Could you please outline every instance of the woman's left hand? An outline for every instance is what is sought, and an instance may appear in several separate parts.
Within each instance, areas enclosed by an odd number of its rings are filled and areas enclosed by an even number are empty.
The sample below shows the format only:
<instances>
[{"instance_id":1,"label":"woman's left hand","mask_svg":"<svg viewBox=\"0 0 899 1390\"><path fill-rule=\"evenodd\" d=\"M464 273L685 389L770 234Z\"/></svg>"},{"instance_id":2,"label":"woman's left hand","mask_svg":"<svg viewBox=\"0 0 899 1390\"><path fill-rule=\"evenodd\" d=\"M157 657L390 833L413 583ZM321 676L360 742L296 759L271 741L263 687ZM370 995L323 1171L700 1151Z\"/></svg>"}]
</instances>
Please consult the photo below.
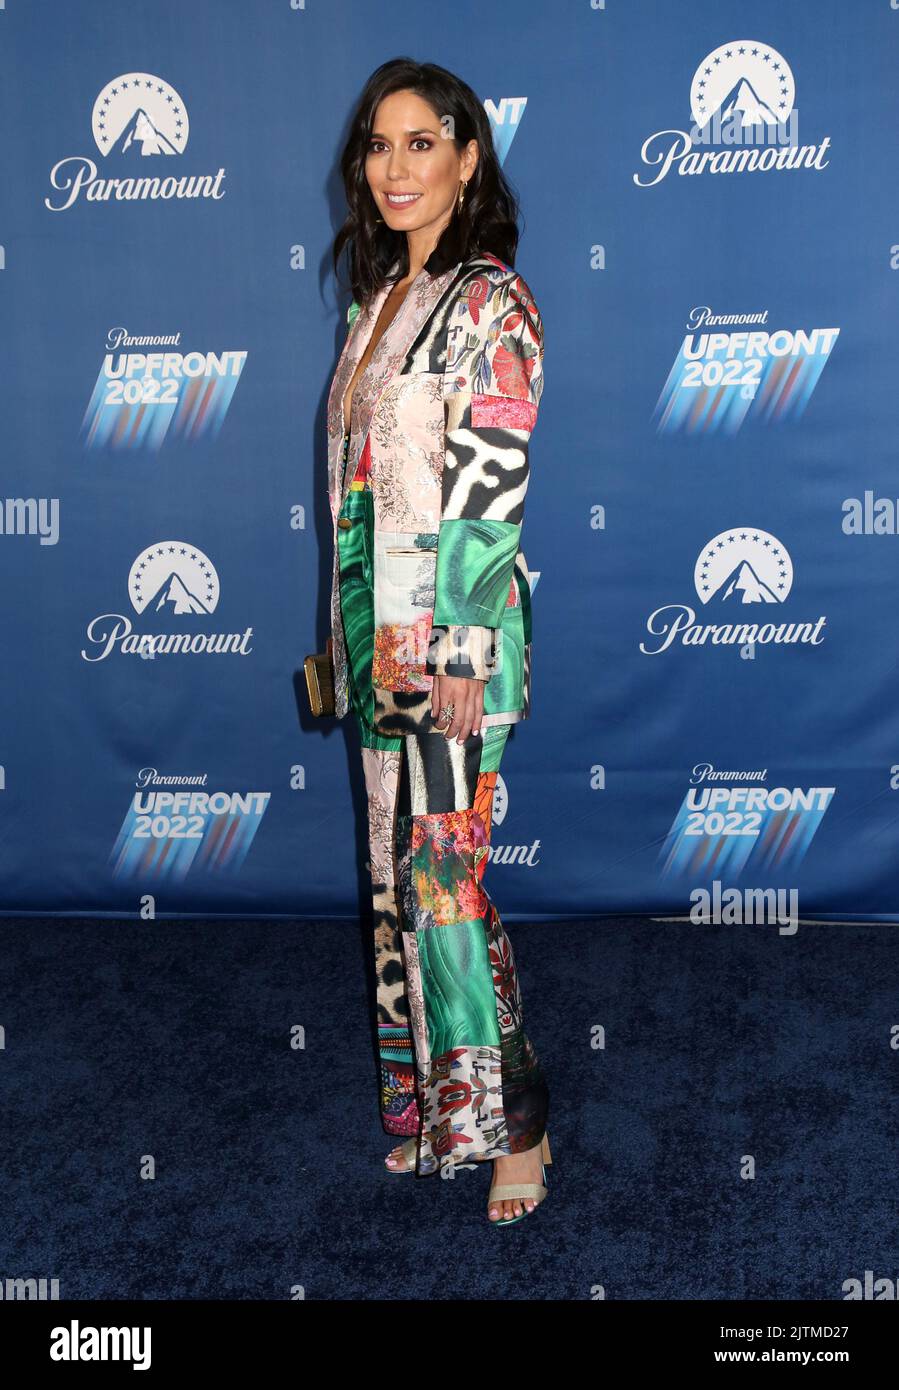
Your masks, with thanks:
<instances>
[{"instance_id":1,"label":"woman's left hand","mask_svg":"<svg viewBox=\"0 0 899 1390\"><path fill-rule=\"evenodd\" d=\"M479 734L483 715L484 681L476 678L442 675L433 677L431 714L436 723L445 723L445 718L441 721L440 712L448 703L454 706L453 715L448 728L439 728L446 738L456 737L458 742L463 743L472 733Z\"/></svg>"}]
</instances>

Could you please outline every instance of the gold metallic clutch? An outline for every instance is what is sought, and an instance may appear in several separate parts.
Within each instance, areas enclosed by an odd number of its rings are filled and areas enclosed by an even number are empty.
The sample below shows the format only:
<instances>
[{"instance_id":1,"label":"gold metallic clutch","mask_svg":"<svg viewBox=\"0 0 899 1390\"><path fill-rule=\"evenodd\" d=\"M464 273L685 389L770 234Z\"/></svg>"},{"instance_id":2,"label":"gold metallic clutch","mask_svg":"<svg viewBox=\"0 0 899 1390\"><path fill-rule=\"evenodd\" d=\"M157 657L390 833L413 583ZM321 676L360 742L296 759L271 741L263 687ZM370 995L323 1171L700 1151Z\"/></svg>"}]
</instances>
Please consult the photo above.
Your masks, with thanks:
<instances>
[{"instance_id":1,"label":"gold metallic clutch","mask_svg":"<svg viewBox=\"0 0 899 1390\"><path fill-rule=\"evenodd\" d=\"M304 669L311 712L314 716L335 715L335 705L333 657L333 641L328 638L326 652L305 656Z\"/></svg>"}]
</instances>

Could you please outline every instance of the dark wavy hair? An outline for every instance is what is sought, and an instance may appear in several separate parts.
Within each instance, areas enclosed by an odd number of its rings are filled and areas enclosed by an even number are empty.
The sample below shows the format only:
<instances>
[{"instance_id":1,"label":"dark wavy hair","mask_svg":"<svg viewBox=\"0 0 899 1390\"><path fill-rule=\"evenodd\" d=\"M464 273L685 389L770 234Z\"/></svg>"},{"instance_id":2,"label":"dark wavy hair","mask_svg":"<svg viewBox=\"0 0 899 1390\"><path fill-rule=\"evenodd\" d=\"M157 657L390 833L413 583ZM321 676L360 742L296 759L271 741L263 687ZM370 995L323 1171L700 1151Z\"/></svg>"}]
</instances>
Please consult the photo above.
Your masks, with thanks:
<instances>
[{"instance_id":1,"label":"dark wavy hair","mask_svg":"<svg viewBox=\"0 0 899 1390\"><path fill-rule=\"evenodd\" d=\"M390 229L379 217L365 174L365 163L377 109L382 99L400 90L410 90L429 103L438 119L452 117L455 144L460 154L471 139L478 141L479 153L475 170L467 186L462 211L456 209L424 266L433 278L476 253L488 252L513 267L519 237L517 197L505 177L496 154L489 119L477 95L463 80L439 65L398 57L384 63L371 74L359 99L339 164L346 191L347 217L333 241L332 256L335 274L340 282L340 257L346 249L353 299L362 306L391 279L387 272L399 257L398 279L409 273L406 233Z\"/></svg>"}]
</instances>

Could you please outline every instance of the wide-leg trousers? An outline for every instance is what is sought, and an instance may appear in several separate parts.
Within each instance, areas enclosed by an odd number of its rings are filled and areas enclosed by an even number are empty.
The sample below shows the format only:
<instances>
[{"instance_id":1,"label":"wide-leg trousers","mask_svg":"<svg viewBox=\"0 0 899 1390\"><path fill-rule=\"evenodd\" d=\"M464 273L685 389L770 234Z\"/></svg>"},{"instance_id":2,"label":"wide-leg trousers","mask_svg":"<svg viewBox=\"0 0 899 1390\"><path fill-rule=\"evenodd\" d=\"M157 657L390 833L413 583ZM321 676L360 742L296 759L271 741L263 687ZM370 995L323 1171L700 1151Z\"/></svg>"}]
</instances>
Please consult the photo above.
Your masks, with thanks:
<instances>
[{"instance_id":1,"label":"wide-leg trousers","mask_svg":"<svg viewBox=\"0 0 899 1390\"><path fill-rule=\"evenodd\" d=\"M500 1157L534 1148L543 1138L548 1112L548 1089L544 1073L525 1030L521 992L511 943L484 882L489 853L494 788L510 725L491 726L461 743L434 731L390 737L372 728L372 699L366 676L364 601L357 583L352 599L354 649L349 671L352 705L360 737L367 801L369 858L372 890L382 1126L390 1135L419 1136L417 1172L423 1175L457 1162ZM349 506L359 520L370 523L371 493L367 488L350 494Z\"/></svg>"}]
</instances>

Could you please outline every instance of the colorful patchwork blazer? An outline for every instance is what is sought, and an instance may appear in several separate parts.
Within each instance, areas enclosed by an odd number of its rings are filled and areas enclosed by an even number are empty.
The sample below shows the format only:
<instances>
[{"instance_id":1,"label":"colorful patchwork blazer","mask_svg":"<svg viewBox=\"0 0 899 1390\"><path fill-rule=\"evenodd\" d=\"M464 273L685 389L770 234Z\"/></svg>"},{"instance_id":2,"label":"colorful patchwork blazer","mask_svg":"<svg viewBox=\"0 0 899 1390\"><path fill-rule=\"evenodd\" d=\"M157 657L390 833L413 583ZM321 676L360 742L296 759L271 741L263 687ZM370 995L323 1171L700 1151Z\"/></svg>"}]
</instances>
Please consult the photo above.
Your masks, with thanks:
<instances>
[{"instance_id":1,"label":"colorful patchwork blazer","mask_svg":"<svg viewBox=\"0 0 899 1390\"><path fill-rule=\"evenodd\" d=\"M350 329L331 384L328 402L328 484L334 539L331 610L337 717L349 709L348 641L353 675L364 669L374 727L386 734L430 730L431 688L435 674L474 676L485 681L483 726L527 718L530 706L531 644L531 588L520 539L529 470L529 444L543 388L543 325L535 300L520 274L490 254L479 254L435 277L422 269L353 389L348 455L344 462L344 397L390 290L386 285L365 309L350 306ZM369 592L368 614L347 638L348 595L362 592L361 573ZM359 507L359 491L370 489L371 509Z\"/></svg>"}]
</instances>

